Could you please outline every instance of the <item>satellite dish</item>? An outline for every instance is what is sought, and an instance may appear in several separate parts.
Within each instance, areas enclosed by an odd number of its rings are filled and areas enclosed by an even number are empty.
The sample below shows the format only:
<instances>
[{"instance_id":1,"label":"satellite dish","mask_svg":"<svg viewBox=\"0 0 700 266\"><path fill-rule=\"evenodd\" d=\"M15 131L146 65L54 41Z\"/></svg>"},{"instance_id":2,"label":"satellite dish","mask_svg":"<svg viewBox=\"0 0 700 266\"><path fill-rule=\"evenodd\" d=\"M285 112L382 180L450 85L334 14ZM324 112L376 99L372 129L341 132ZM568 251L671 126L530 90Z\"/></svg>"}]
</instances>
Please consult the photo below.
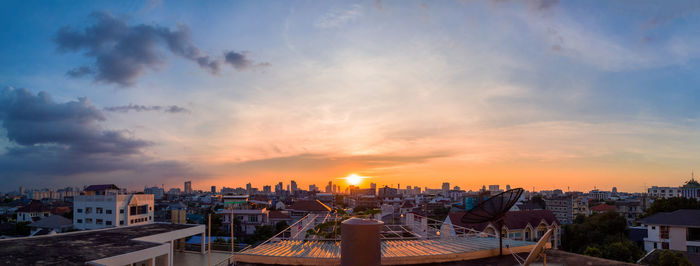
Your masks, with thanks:
<instances>
[{"instance_id":1,"label":"satellite dish","mask_svg":"<svg viewBox=\"0 0 700 266\"><path fill-rule=\"evenodd\" d=\"M499 246L500 255L502 255L502 230L504 222L503 219L510 208L518 201L524 190L521 188L515 188L495 195L465 213L461 220L463 223L472 224L477 224L487 222L492 222L496 224L498 228Z\"/></svg>"},{"instance_id":2,"label":"satellite dish","mask_svg":"<svg viewBox=\"0 0 700 266\"><path fill-rule=\"evenodd\" d=\"M553 229L550 229L546 231L546 232L540 239L535 247L530 253L527 258L522 265L527 266L528 266L538 258L541 253L544 257L543 249L544 249L546 244L553 233ZM546 263L546 256L545 258L545 265Z\"/></svg>"}]
</instances>

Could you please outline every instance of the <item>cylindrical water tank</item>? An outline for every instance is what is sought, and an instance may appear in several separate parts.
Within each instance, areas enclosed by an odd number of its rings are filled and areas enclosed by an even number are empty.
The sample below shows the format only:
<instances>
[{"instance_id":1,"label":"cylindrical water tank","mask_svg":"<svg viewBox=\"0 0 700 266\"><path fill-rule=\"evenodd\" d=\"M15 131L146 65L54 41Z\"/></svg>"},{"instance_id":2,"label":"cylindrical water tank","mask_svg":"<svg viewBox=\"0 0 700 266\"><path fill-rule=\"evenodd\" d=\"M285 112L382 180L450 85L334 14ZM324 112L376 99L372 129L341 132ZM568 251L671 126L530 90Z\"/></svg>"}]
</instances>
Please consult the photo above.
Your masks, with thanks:
<instances>
[{"instance_id":1,"label":"cylindrical water tank","mask_svg":"<svg viewBox=\"0 0 700 266\"><path fill-rule=\"evenodd\" d=\"M381 247L380 232L383 222L371 219L351 218L341 223L341 266L364 266L381 265Z\"/></svg>"}]
</instances>

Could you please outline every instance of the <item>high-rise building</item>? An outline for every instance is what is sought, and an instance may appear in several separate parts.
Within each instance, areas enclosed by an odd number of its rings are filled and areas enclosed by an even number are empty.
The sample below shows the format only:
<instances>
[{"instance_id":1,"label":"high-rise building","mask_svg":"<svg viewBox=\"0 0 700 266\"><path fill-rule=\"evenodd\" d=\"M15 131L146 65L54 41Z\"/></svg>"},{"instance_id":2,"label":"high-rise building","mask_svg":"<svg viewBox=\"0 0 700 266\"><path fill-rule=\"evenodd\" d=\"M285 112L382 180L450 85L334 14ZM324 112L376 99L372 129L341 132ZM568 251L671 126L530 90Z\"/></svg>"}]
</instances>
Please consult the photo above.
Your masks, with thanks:
<instances>
[{"instance_id":1,"label":"high-rise building","mask_svg":"<svg viewBox=\"0 0 700 266\"><path fill-rule=\"evenodd\" d=\"M449 193L450 187L450 183L448 182L443 182L442 185L442 190L443 196L447 196Z\"/></svg>"},{"instance_id":2,"label":"high-rise building","mask_svg":"<svg viewBox=\"0 0 700 266\"><path fill-rule=\"evenodd\" d=\"M192 194L193 191L192 190L191 181L188 181L184 182L184 193L187 194Z\"/></svg>"},{"instance_id":3,"label":"high-rise building","mask_svg":"<svg viewBox=\"0 0 700 266\"><path fill-rule=\"evenodd\" d=\"M283 195L283 188L284 190L283 184L284 183L280 182L276 185L275 186L275 193L278 195Z\"/></svg>"},{"instance_id":4,"label":"high-rise building","mask_svg":"<svg viewBox=\"0 0 700 266\"><path fill-rule=\"evenodd\" d=\"M21 185L19 188L19 194L20 196L24 195L24 189Z\"/></svg>"},{"instance_id":5,"label":"high-rise building","mask_svg":"<svg viewBox=\"0 0 700 266\"><path fill-rule=\"evenodd\" d=\"M499 185L489 185L489 191L494 192L496 192L500 190Z\"/></svg>"},{"instance_id":6,"label":"high-rise building","mask_svg":"<svg viewBox=\"0 0 700 266\"><path fill-rule=\"evenodd\" d=\"M327 187L326 185L325 192L328 193L333 193L333 186L332 181L329 181Z\"/></svg>"},{"instance_id":7,"label":"high-rise building","mask_svg":"<svg viewBox=\"0 0 700 266\"><path fill-rule=\"evenodd\" d=\"M508 183L506 186L506 190L510 190L511 188L511 187Z\"/></svg>"},{"instance_id":8,"label":"high-rise building","mask_svg":"<svg viewBox=\"0 0 700 266\"><path fill-rule=\"evenodd\" d=\"M316 185L314 184L310 185L309 186L309 191L315 191L320 192L320 191Z\"/></svg>"},{"instance_id":9,"label":"high-rise building","mask_svg":"<svg viewBox=\"0 0 700 266\"><path fill-rule=\"evenodd\" d=\"M246 193L249 195L253 194L252 193L252 187L251 183L247 183L246 186Z\"/></svg>"},{"instance_id":10,"label":"high-rise building","mask_svg":"<svg viewBox=\"0 0 700 266\"><path fill-rule=\"evenodd\" d=\"M216 186L211 186L211 193L216 193Z\"/></svg>"},{"instance_id":11,"label":"high-rise building","mask_svg":"<svg viewBox=\"0 0 700 266\"><path fill-rule=\"evenodd\" d=\"M293 180L290 181L291 185L290 192L293 196L297 190L297 183Z\"/></svg>"},{"instance_id":12,"label":"high-rise building","mask_svg":"<svg viewBox=\"0 0 700 266\"><path fill-rule=\"evenodd\" d=\"M272 186L267 185L263 186L263 193L267 194L271 194L272 192L271 187Z\"/></svg>"}]
</instances>

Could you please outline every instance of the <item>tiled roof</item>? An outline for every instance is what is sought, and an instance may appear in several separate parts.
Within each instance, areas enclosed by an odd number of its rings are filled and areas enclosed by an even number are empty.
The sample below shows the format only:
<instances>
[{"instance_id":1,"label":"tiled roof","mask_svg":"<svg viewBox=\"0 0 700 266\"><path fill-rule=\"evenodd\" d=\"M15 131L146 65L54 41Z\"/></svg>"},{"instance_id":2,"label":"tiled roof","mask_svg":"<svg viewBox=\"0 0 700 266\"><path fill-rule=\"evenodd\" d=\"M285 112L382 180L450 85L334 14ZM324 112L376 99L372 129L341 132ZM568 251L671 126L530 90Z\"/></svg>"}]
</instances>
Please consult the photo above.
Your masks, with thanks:
<instances>
[{"instance_id":1,"label":"tiled roof","mask_svg":"<svg viewBox=\"0 0 700 266\"><path fill-rule=\"evenodd\" d=\"M551 210L527 210L525 211L511 211L507 212L504 218L504 225L509 229L524 229L529 224L533 227L537 227L543 219L550 226L552 223L561 224L554 215ZM489 223L469 224L462 223L461 220L466 212L454 212L449 214L450 220L454 225L474 229L478 231L482 231L487 227Z\"/></svg>"},{"instance_id":2,"label":"tiled roof","mask_svg":"<svg viewBox=\"0 0 700 266\"><path fill-rule=\"evenodd\" d=\"M52 215L50 216L42 219L36 222L29 224L30 227L49 228L55 229L59 229L63 227L70 226L73 224L71 220L59 215Z\"/></svg>"},{"instance_id":3,"label":"tiled roof","mask_svg":"<svg viewBox=\"0 0 700 266\"><path fill-rule=\"evenodd\" d=\"M642 219L639 222L643 224L667 225L688 226L694 226L692 227L700 226L700 209L682 209L671 212L661 212Z\"/></svg>"},{"instance_id":4,"label":"tiled roof","mask_svg":"<svg viewBox=\"0 0 700 266\"><path fill-rule=\"evenodd\" d=\"M600 204L592 207L590 207L591 212L592 211L598 212L615 211L616 209L616 207L614 205Z\"/></svg>"},{"instance_id":5,"label":"tiled roof","mask_svg":"<svg viewBox=\"0 0 700 266\"><path fill-rule=\"evenodd\" d=\"M48 212L50 211L49 207L43 204L39 201L33 201L28 205L24 206L17 209L17 212L28 212L26 213L35 212Z\"/></svg>"},{"instance_id":6,"label":"tiled roof","mask_svg":"<svg viewBox=\"0 0 700 266\"><path fill-rule=\"evenodd\" d=\"M290 219L290 217L287 213L280 211L270 211L269 214L269 219Z\"/></svg>"},{"instance_id":7,"label":"tiled roof","mask_svg":"<svg viewBox=\"0 0 700 266\"><path fill-rule=\"evenodd\" d=\"M301 200L293 203L288 209L299 211L329 211L332 209L331 208L317 200Z\"/></svg>"}]
</instances>

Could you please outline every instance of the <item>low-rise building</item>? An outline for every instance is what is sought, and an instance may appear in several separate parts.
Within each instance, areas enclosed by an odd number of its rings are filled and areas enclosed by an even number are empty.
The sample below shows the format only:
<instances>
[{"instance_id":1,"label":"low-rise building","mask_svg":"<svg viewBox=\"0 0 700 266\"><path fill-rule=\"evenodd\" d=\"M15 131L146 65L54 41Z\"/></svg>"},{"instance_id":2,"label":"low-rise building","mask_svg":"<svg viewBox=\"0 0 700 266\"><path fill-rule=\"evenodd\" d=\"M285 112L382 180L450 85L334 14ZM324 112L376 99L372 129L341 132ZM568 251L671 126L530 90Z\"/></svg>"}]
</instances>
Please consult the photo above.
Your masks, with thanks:
<instances>
[{"instance_id":1,"label":"low-rise building","mask_svg":"<svg viewBox=\"0 0 700 266\"><path fill-rule=\"evenodd\" d=\"M650 251L654 249L668 249L680 251L685 251L689 253L700 254L700 210L683 209L670 212L661 212L642 219L638 222L646 226L648 234L644 241L644 247L646 251Z\"/></svg>"},{"instance_id":2,"label":"low-rise building","mask_svg":"<svg viewBox=\"0 0 700 266\"><path fill-rule=\"evenodd\" d=\"M153 223L154 215L154 194L118 194L118 191L110 187L106 189L93 189L91 195L86 195L76 196L74 200L73 213L73 224L76 229L95 229Z\"/></svg>"},{"instance_id":3,"label":"low-rise building","mask_svg":"<svg viewBox=\"0 0 700 266\"><path fill-rule=\"evenodd\" d=\"M19 222L32 222L37 221L43 218L51 215L50 208L44 204L39 201L33 200L29 204L24 206L17 209L16 214L16 220Z\"/></svg>"},{"instance_id":4,"label":"low-rise building","mask_svg":"<svg viewBox=\"0 0 700 266\"><path fill-rule=\"evenodd\" d=\"M553 234L551 239L553 247L559 247L561 240L561 224L557 219L553 212L549 210L531 210L529 211L511 211L507 212L504 218L504 228L502 232L504 237L513 240L536 241L543 236L548 229L554 229ZM477 224L466 224L461 222L461 218L465 215L466 212L451 212L443 223L447 225L455 225L466 228L469 228L492 235L499 231L495 223L490 222Z\"/></svg>"}]
</instances>

